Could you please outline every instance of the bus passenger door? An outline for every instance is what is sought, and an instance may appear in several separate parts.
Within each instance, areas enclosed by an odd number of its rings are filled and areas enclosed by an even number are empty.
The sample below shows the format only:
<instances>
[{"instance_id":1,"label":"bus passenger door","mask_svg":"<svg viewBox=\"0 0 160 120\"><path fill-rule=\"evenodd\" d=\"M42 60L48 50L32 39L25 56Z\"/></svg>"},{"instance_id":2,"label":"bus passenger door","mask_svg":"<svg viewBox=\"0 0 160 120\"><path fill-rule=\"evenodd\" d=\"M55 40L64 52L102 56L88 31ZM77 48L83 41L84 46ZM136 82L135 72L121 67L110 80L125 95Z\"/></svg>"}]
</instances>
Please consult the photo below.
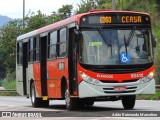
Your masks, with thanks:
<instances>
[{"instance_id":1,"label":"bus passenger door","mask_svg":"<svg viewBox=\"0 0 160 120\"><path fill-rule=\"evenodd\" d=\"M77 56L76 45L75 40L74 29L70 29L69 32L69 38L68 51L69 49L68 54L68 63L69 67L68 68L69 70L68 75L69 73L69 77L70 93L72 95L77 95L73 93L78 93L78 87L77 72L77 61L76 54Z\"/></svg>"},{"instance_id":2,"label":"bus passenger door","mask_svg":"<svg viewBox=\"0 0 160 120\"><path fill-rule=\"evenodd\" d=\"M28 70L27 72L28 64L28 42L25 43L23 43L23 60L22 65L23 63L22 67L23 65L23 94L25 95L29 94L29 90L28 92L29 89L26 89L30 87L27 85L29 85L27 81L28 79L27 78L27 74Z\"/></svg>"},{"instance_id":3,"label":"bus passenger door","mask_svg":"<svg viewBox=\"0 0 160 120\"><path fill-rule=\"evenodd\" d=\"M47 96L47 62L46 64L47 60L47 36L43 36L45 37L41 37L40 40L40 73L41 87L41 92L42 96Z\"/></svg>"}]
</instances>

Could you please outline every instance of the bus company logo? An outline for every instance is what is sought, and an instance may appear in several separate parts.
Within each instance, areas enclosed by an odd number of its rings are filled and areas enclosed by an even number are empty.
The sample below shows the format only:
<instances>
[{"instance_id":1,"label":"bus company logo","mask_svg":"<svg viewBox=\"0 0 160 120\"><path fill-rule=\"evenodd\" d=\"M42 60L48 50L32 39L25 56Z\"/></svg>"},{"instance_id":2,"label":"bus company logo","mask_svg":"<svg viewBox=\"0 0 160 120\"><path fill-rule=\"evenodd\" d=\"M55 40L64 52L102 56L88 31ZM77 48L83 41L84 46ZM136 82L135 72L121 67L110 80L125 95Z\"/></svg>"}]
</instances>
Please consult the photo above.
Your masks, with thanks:
<instances>
[{"instance_id":1,"label":"bus company logo","mask_svg":"<svg viewBox=\"0 0 160 120\"><path fill-rule=\"evenodd\" d=\"M107 75L101 74L97 74L97 77L100 78L113 78L113 75Z\"/></svg>"}]
</instances>

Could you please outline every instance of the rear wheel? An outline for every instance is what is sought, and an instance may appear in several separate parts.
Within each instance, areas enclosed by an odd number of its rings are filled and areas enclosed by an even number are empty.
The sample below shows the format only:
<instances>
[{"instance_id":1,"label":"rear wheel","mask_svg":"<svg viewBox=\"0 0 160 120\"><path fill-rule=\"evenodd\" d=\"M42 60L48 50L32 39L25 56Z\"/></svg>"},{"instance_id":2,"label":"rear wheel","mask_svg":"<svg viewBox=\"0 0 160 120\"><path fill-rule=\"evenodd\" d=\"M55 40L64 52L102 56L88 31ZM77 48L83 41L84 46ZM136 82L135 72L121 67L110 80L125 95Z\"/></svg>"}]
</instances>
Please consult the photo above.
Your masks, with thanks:
<instances>
[{"instance_id":1,"label":"rear wheel","mask_svg":"<svg viewBox=\"0 0 160 120\"><path fill-rule=\"evenodd\" d=\"M36 96L35 85L33 82L31 85L31 102L33 107L48 107L49 105L49 100L44 100L41 98L37 98Z\"/></svg>"},{"instance_id":2,"label":"rear wheel","mask_svg":"<svg viewBox=\"0 0 160 120\"><path fill-rule=\"evenodd\" d=\"M122 102L124 109L133 109L135 104L136 99L136 95L131 95L129 96L123 96L122 98Z\"/></svg>"}]
</instances>

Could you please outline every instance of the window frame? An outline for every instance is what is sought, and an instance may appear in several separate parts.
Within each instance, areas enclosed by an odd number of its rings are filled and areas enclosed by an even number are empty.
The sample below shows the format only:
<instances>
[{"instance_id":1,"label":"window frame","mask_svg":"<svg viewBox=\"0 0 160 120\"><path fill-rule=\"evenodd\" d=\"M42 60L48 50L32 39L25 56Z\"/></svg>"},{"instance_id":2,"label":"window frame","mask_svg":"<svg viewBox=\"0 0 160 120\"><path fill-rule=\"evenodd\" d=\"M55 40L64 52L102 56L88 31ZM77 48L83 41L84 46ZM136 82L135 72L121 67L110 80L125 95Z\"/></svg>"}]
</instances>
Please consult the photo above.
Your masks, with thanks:
<instances>
[{"instance_id":1,"label":"window frame","mask_svg":"<svg viewBox=\"0 0 160 120\"><path fill-rule=\"evenodd\" d=\"M64 27L59 30L58 31L58 40L57 44L58 48L58 58L63 58L67 56L67 27ZM61 55L60 51L61 53L61 45L64 44L65 44L65 50L63 53L63 50ZM62 31L65 30L65 39L66 40L62 41L64 36L61 35L61 31ZM62 38L62 39L61 40L61 38Z\"/></svg>"},{"instance_id":2,"label":"window frame","mask_svg":"<svg viewBox=\"0 0 160 120\"><path fill-rule=\"evenodd\" d=\"M39 53L40 55L40 43L38 35L37 37L34 37L33 40L33 52L34 50L33 55L33 60L34 62L38 62L40 59L39 55L40 57ZM37 51L38 51L38 52L37 53Z\"/></svg>"},{"instance_id":3,"label":"window frame","mask_svg":"<svg viewBox=\"0 0 160 120\"><path fill-rule=\"evenodd\" d=\"M22 59L23 55L23 44L24 43L21 42L17 43L17 63L18 65L22 65L23 61ZM20 46L21 43L21 48Z\"/></svg>"},{"instance_id":4,"label":"window frame","mask_svg":"<svg viewBox=\"0 0 160 120\"><path fill-rule=\"evenodd\" d=\"M28 44L29 42L29 46L27 47L29 47L28 52L28 58L29 56L28 61L29 63L33 63L34 61L34 38L30 38ZM31 42L32 42L32 43L31 44ZM31 47L32 47L32 48L31 49Z\"/></svg>"},{"instance_id":5,"label":"window frame","mask_svg":"<svg viewBox=\"0 0 160 120\"><path fill-rule=\"evenodd\" d=\"M48 35L48 48L47 49L48 49L48 54L47 54L47 57L48 59L56 59L57 57L59 55L57 54L58 31L57 30L55 30L49 33L49 35ZM51 56L51 54L52 52L51 52L51 47L56 47L55 53L52 53L56 55ZM54 37L55 39L51 39L51 34L54 33L56 34ZM51 40L53 40L54 41L54 43L51 43ZM56 37L56 38L55 37ZM56 39L56 40L55 40Z\"/></svg>"}]
</instances>

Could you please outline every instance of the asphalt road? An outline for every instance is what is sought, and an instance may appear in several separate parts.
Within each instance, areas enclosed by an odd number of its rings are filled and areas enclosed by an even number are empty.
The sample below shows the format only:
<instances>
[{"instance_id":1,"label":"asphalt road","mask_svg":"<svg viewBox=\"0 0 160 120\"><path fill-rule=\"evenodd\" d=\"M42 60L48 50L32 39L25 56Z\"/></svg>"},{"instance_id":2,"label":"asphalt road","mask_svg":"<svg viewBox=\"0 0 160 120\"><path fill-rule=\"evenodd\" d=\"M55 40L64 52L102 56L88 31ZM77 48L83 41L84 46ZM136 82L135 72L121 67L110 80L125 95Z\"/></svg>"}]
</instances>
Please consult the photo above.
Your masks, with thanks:
<instances>
[{"instance_id":1,"label":"asphalt road","mask_svg":"<svg viewBox=\"0 0 160 120\"><path fill-rule=\"evenodd\" d=\"M109 120L155 120L159 120L160 118L156 117L155 118L156 114L160 115L160 101L159 101L137 100L136 103L135 107L133 110L127 111L129 110L124 110L122 106L121 101L111 102L95 102L94 106L90 107L85 107L85 108L74 111L67 111L65 107L65 102L63 101L54 100L50 101L50 106L47 108L33 108L31 105L30 99L28 99L24 97L16 96L18 97L4 96L0 96L0 115L1 117L2 112L16 112L20 114L27 112L30 112L37 113L37 115L41 114L42 118L33 118L36 119L44 119L46 117L45 119L51 119L54 117L56 117L56 119L64 119L64 117L69 120L73 118L75 118L72 120L79 119L84 119L91 120L89 119L100 120L106 119ZM140 114L144 115L152 115L150 116L141 117L135 116ZM135 117L129 117L126 115L132 115ZM20 118L15 118L16 120ZM124 117L124 115L126 116L128 117ZM51 116L53 117L47 117L49 116Z\"/></svg>"}]
</instances>

